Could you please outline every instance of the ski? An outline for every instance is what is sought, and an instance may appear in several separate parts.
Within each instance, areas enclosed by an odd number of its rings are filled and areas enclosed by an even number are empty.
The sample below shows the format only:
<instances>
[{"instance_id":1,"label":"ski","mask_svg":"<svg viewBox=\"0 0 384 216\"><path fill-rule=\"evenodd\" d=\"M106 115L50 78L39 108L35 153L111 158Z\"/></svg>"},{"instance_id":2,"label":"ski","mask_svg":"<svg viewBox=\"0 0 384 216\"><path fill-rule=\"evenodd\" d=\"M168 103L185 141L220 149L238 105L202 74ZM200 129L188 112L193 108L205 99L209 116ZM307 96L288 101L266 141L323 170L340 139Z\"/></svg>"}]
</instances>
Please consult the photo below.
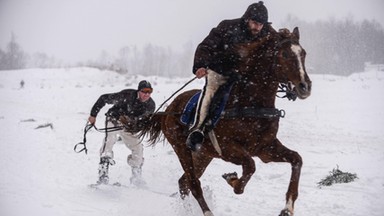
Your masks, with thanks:
<instances>
[{"instance_id":1,"label":"ski","mask_svg":"<svg viewBox=\"0 0 384 216\"><path fill-rule=\"evenodd\" d=\"M99 189L100 186L106 186L121 187L122 185L122 184L118 182L114 182L116 183L110 184L99 183L89 184L88 187L90 188ZM128 187L127 185L126 187Z\"/></svg>"},{"instance_id":2,"label":"ski","mask_svg":"<svg viewBox=\"0 0 384 216\"><path fill-rule=\"evenodd\" d=\"M147 186L143 186L139 187L125 185L120 183L121 182L114 182L116 183L109 184L99 183L89 184L88 187L92 189L99 189L102 187L122 187L130 189L136 189L148 191L156 194L168 196L166 197L172 197L176 198L179 193L177 192L171 193L171 194L154 189Z\"/></svg>"}]
</instances>

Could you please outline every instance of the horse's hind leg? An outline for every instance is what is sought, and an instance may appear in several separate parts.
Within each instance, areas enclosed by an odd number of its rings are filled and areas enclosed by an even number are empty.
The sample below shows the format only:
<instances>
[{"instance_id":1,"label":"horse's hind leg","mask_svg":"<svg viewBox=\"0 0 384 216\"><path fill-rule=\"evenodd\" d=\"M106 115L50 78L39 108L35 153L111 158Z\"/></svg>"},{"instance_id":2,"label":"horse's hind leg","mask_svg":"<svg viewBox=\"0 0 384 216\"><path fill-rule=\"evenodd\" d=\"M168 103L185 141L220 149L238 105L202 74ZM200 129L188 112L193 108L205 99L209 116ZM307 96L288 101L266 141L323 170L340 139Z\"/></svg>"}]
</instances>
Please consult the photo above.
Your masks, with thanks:
<instances>
[{"instance_id":1,"label":"horse's hind leg","mask_svg":"<svg viewBox=\"0 0 384 216\"><path fill-rule=\"evenodd\" d=\"M296 152L291 150L286 147L277 139L275 139L272 144L264 149L259 157L263 162L287 162L291 164L291 170L292 168L291 174L290 181L286 195L286 204L285 208L281 211L280 216L292 216L294 212L294 203L298 196L298 189L301 170L302 164L302 159L300 155Z\"/></svg>"},{"instance_id":2,"label":"horse's hind leg","mask_svg":"<svg viewBox=\"0 0 384 216\"><path fill-rule=\"evenodd\" d=\"M236 164L241 164L243 170L242 175L239 179L237 176L238 175L234 173L224 174L223 177L227 182L227 183L233 187L235 195L236 194L242 194L244 191L244 189L251 177L254 173L256 169L255 163L251 156L247 155L243 155L243 157L241 157L241 159L230 161Z\"/></svg>"}]
</instances>

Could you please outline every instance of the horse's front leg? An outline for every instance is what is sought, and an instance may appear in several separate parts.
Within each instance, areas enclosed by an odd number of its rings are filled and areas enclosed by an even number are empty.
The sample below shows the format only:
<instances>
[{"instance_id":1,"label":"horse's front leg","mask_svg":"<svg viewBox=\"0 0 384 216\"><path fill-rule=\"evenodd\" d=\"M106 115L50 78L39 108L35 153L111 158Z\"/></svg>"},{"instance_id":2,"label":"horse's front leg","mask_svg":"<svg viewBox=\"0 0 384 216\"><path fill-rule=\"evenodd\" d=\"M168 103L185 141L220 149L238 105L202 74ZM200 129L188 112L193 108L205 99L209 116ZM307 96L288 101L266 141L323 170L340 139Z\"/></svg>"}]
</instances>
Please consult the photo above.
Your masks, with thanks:
<instances>
[{"instance_id":1,"label":"horse's front leg","mask_svg":"<svg viewBox=\"0 0 384 216\"><path fill-rule=\"evenodd\" d=\"M174 149L178 157L184 171L183 176L179 180L179 187L181 198L185 198L188 194L189 190L197 201L200 207L203 212L204 216L213 216L213 214L209 208L204 198L203 193L200 182L198 178L200 174L199 172L196 173L195 167L193 161L192 154L190 150L186 148L184 143L180 143L182 144L173 146Z\"/></svg>"},{"instance_id":2,"label":"horse's front leg","mask_svg":"<svg viewBox=\"0 0 384 216\"><path fill-rule=\"evenodd\" d=\"M198 180L201 177L206 169L206 168L212 160L212 158L210 157L208 157L203 154L197 153L198 154L193 154L193 165L194 169L193 170L195 174L195 176ZM185 172L179 180L179 190L180 194L183 199L187 196L188 196L190 190L189 181Z\"/></svg>"},{"instance_id":3,"label":"horse's front leg","mask_svg":"<svg viewBox=\"0 0 384 216\"><path fill-rule=\"evenodd\" d=\"M238 194L242 194L246 185L254 173L256 169L255 163L251 156L246 156L242 158L241 162L243 170L242 175L239 179L236 173L228 173L223 175L223 177L227 182L227 183L233 187L234 191L234 193Z\"/></svg>"},{"instance_id":4,"label":"horse's front leg","mask_svg":"<svg viewBox=\"0 0 384 216\"><path fill-rule=\"evenodd\" d=\"M301 174L302 160L301 156L296 152L294 151L290 151L290 152L285 154L283 157L285 157L287 161L291 164L291 174L290 183L288 187L288 190L286 194L286 205L284 209L281 212L279 216L292 216L294 212L294 204L298 196L298 190L300 175Z\"/></svg>"},{"instance_id":5,"label":"horse's front leg","mask_svg":"<svg viewBox=\"0 0 384 216\"><path fill-rule=\"evenodd\" d=\"M272 144L263 150L262 154L259 155L259 158L264 162L287 162L291 164L291 174L290 181L286 195L286 201L285 208L281 212L279 216L293 216L294 212L294 204L298 196L298 189L301 170L302 164L302 159L300 155L296 152L291 150L286 147L277 139L275 139Z\"/></svg>"}]
</instances>

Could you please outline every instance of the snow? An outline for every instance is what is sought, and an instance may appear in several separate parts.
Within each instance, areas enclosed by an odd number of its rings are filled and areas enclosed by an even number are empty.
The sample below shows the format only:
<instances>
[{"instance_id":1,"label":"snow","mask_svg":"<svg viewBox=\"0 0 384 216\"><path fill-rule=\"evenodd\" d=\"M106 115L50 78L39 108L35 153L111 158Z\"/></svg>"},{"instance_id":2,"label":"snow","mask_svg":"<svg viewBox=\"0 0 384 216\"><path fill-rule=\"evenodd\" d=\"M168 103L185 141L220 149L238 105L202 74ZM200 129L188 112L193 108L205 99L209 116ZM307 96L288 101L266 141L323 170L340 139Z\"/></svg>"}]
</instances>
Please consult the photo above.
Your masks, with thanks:
<instances>
[{"instance_id":1,"label":"snow","mask_svg":"<svg viewBox=\"0 0 384 216\"><path fill-rule=\"evenodd\" d=\"M73 152L74 144L82 141L84 127L92 105L101 94L120 91L125 88L135 88L140 79L149 79L155 88L153 97L158 106L191 78L168 79L159 77L123 76L110 72L87 68L68 69L33 69L13 71L0 71L0 156L2 176L0 180L0 215L9 216L37 215L74 216L112 216L131 215L136 216L203 215L192 196L183 201L177 196L170 196L178 191L178 180L182 173L180 164L170 145L160 142L154 147L146 147L143 175L147 183L146 188L139 188L128 183L131 171L125 160L130 151L121 142L115 145L115 165L110 168L110 182L120 182L122 186L103 186L95 190L87 186L97 181L98 153L104 134L91 130L87 137L88 154ZM367 71L344 77L328 75L310 75L313 82L313 93L308 99L293 102L277 98L277 108L286 110L286 117L281 119L278 137L286 146L299 152L304 159L298 198L295 205L295 216L319 215L336 216L345 215L384 216L384 169L380 168L384 163L384 101L382 95L384 91L384 71ZM255 157L257 169L242 195L236 195L220 175L230 172L241 172L241 167L214 159L200 180L209 205L215 216L247 215L277 215L285 205L285 195L290 175L290 165L273 163L265 164ZM316 184L338 166L343 172L357 173L358 179L351 183L319 188ZM196 80L184 89L201 88L204 80ZM52 122L53 128L34 128ZM103 119L102 113L98 118L97 126L102 127ZM25 86L21 90L19 82L25 80ZM105 113L108 106L100 112Z\"/></svg>"}]
</instances>

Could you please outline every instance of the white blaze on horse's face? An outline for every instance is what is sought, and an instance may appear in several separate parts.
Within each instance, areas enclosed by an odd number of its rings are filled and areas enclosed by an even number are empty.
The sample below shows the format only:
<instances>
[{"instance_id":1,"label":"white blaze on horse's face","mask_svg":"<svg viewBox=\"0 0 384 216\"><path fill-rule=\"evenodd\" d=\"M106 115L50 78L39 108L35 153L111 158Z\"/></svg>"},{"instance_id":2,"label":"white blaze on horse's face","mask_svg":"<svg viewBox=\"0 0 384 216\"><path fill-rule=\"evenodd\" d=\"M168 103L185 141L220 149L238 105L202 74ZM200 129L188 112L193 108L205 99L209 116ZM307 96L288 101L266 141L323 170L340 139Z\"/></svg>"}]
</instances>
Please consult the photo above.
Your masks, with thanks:
<instances>
[{"instance_id":1,"label":"white blaze on horse's face","mask_svg":"<svg viewBox=\"0 0 384 216\"><path fill-rule=\"evenodd\" d=\"M292 46L291 44L291 49L292 51L295 55L298 61L298 65L300 74L301 81L304 82L305 80L305 74L303 62L302 63L301 56L302 50L301 46L293 44Z\"/></svg>"}]
</instances>

